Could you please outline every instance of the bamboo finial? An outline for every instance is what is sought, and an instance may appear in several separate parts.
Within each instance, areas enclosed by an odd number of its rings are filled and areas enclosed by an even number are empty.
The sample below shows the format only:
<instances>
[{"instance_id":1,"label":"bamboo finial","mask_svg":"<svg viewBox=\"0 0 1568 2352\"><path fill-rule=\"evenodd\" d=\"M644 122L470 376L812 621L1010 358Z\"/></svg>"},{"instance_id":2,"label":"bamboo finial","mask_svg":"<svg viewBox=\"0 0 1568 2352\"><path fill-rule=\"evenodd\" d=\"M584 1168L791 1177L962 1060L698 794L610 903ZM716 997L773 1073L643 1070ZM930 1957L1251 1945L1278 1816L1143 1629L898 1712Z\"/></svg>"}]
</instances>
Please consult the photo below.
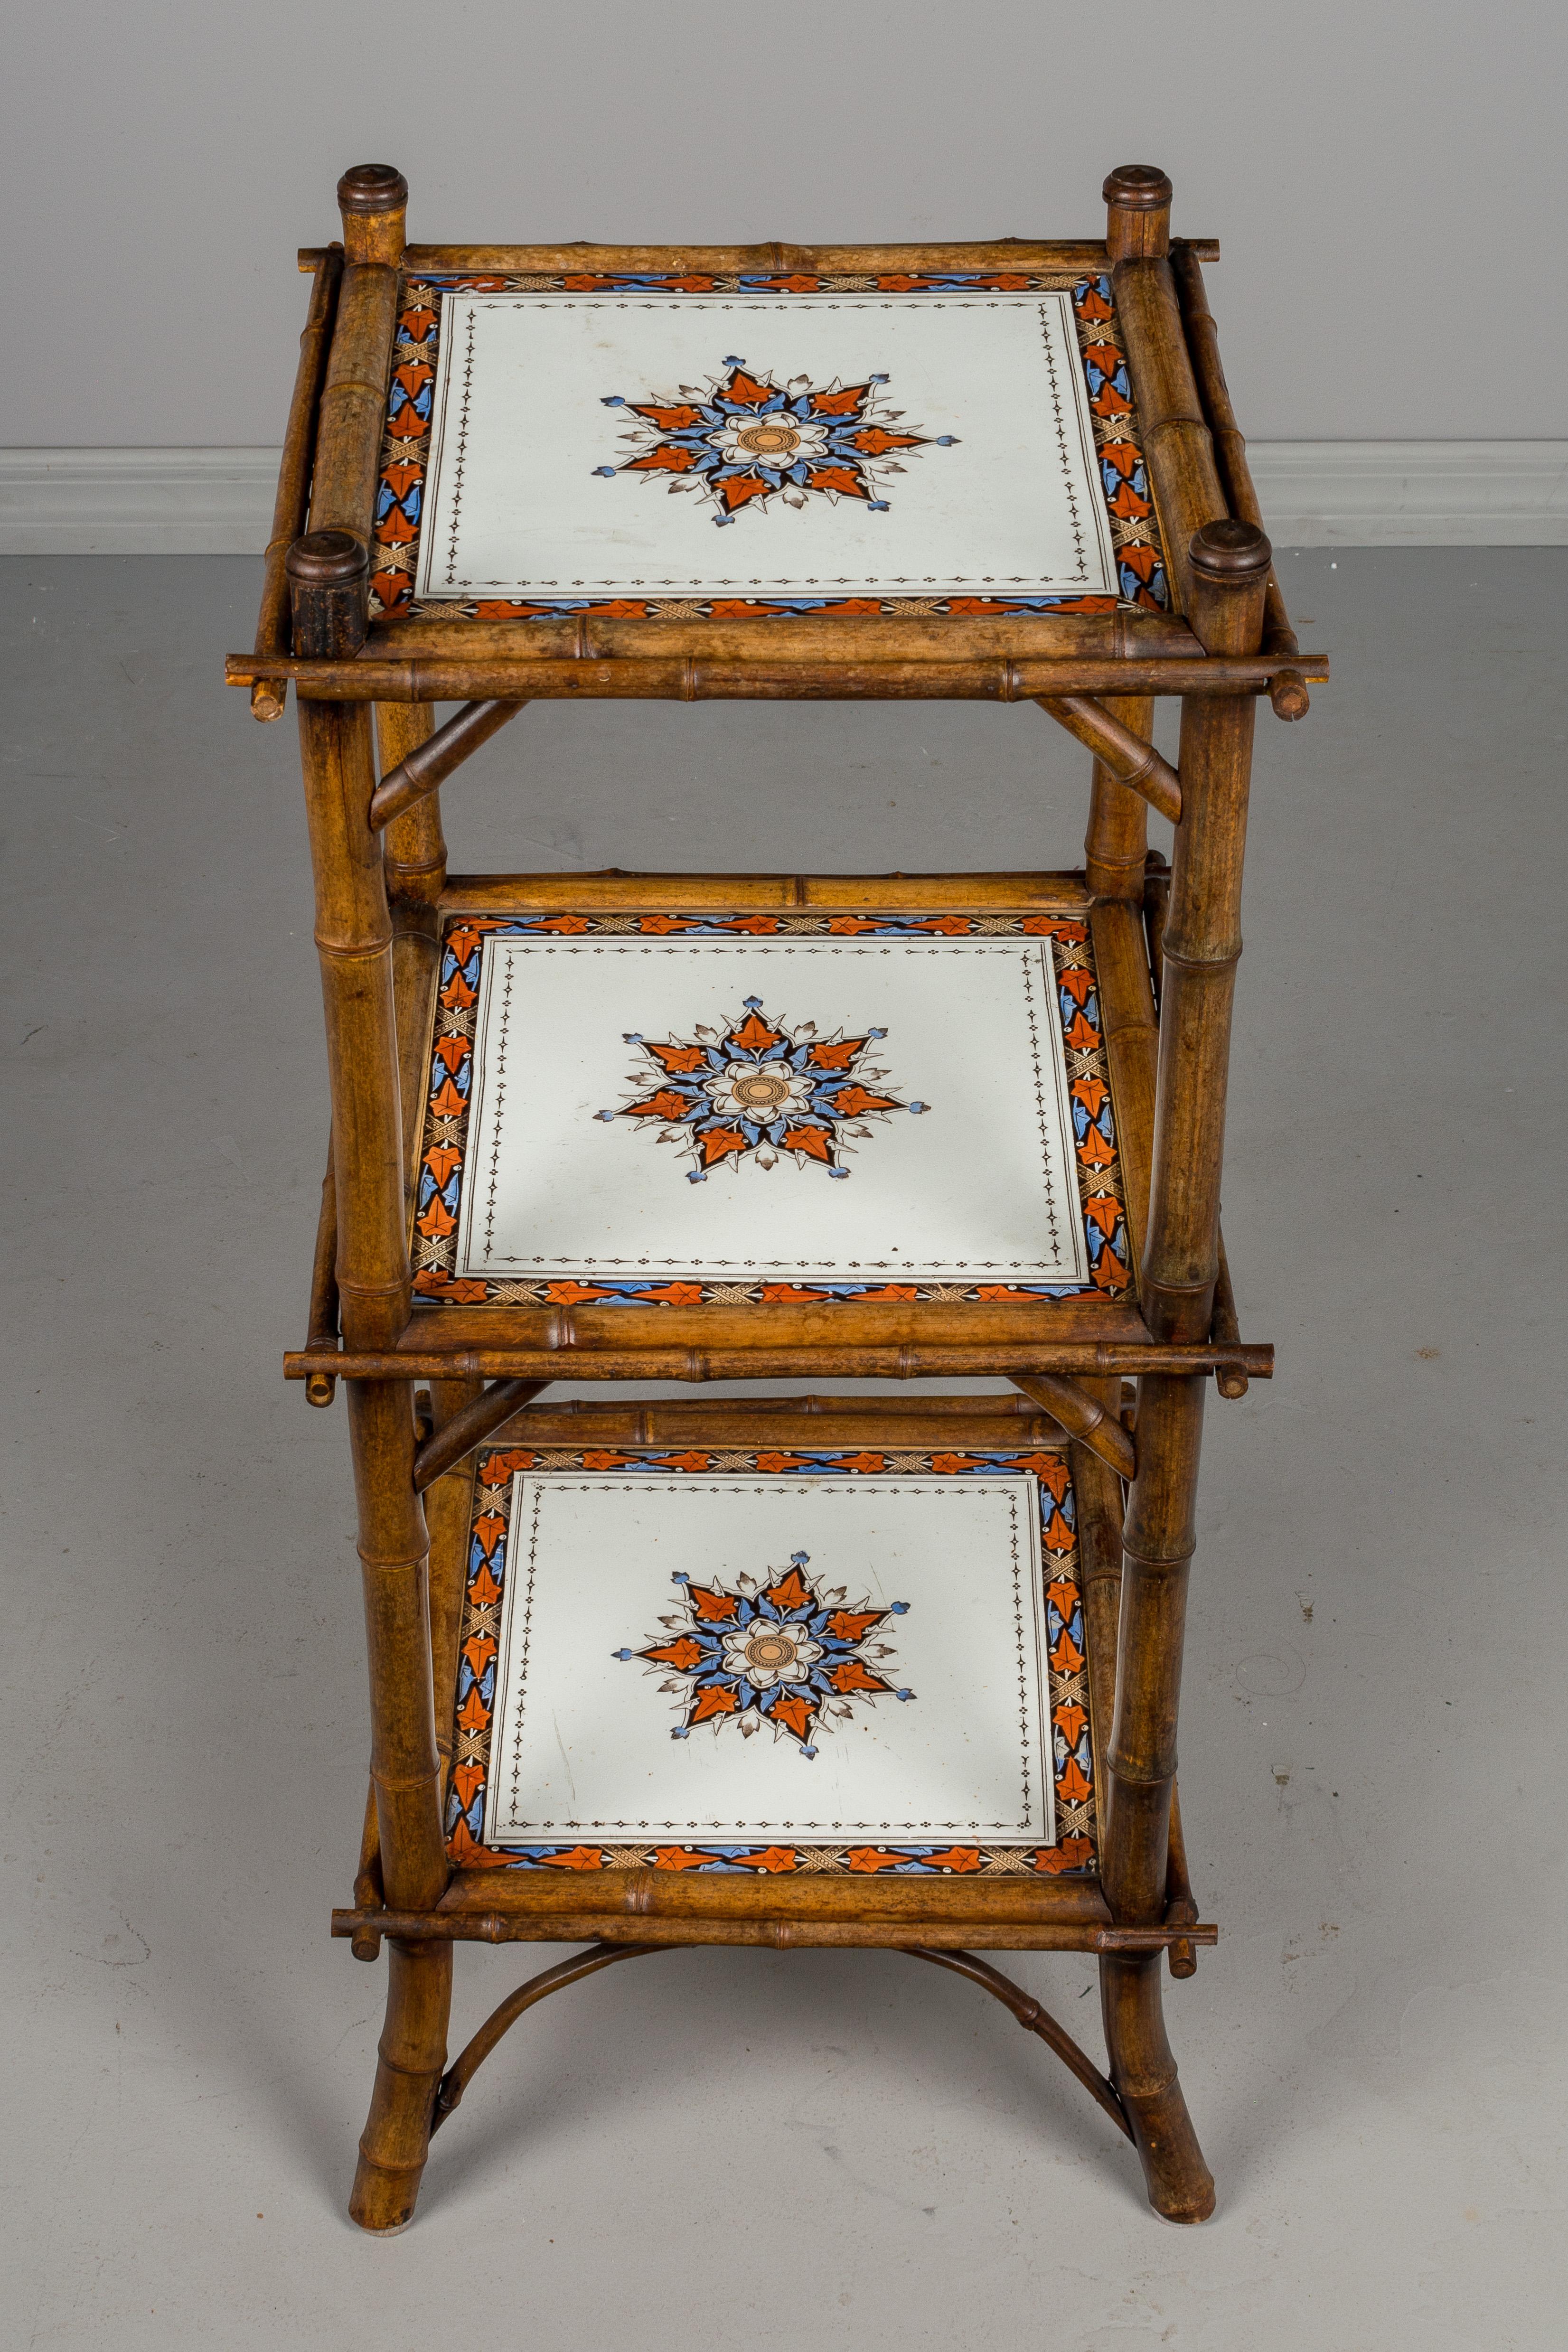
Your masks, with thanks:
<instances>
[{"instance_id":1,"label":"bamboo finial","mask_svg":"<svg viewBox=\"0 0 1568 2352\"><path fill-rule=\"evenodd\" d=\"M1162 259L1168 257L1173 184L1163 171L1152 165L1131 164L1119 167L1105 179L1102 193L1108 207L1107 245L1110 263L1137 258Z\"/></svg>"},{"instance_id":2,"label":"bamboo finial","mask_svg":"<svg viewBox=\"0 0 1568 2352\"><path fill-rule=\"evenodd\" d=\"M351 168L338 182L337 197L342 220L345 259L349 265L377 264L395 267L400 263L405 240L408 186L404 174L389 164L366 164Z\"/></svg>"}]
</instances>

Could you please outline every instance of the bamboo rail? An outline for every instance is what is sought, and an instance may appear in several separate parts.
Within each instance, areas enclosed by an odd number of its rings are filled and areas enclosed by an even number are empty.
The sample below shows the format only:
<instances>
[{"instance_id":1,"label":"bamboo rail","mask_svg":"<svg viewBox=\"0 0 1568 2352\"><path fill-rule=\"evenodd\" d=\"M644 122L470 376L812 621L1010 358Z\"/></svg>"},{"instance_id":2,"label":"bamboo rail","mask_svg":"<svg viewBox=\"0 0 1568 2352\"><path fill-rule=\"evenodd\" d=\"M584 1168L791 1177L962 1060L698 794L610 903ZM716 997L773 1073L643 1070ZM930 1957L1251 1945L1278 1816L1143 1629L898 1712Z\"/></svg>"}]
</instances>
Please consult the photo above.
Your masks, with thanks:
<instances>
[{"instance_id":1,"label":"bamboo rail","mask_svg":"<svg viewBox=\"0 0 1568 2352\"><path fill-rule=\"evenodd\" d=\"M729 1916L658 1916L652 1927L634 1916L592 1909L585 1893L581 1909L556 1914L333 1909L331 1934L345 1940L362 1933L421 1944L471 1942L499 1945L522 1941L629 1943L669 1948L692 1945L757 1946L776 1949L857 1948L913 1949L925 1946L958 1948L972 1943L1000 1949L1074 1950L1111 1955L1156 1955L1181 1941L1209 1947L1218 1942L1218 1925L1122 1927L1064 1921L978 1923L969 1916L949 1922L938 1916L900 1921L859 1917L750 1917Z\"/></svg>"},{"instance_id":2,"label":"bamboo rail","mask_svg":"<svg viewBox=\"0 0 1568 2352\"><path fill-rule=\"evenodd\" d=\"M889 1432L884 1442L903 1447L921 1444L922 1426L933 1445L948 1446L955 1423L969 1436L1005 1447L1042 1434L1054 1445L1063 1443L1059 1423L1019 1391L989 1393L867 1395L837 1393L719 1399L688 1395L644 1402L595 1397L554 1400L524 1407L502 1429L502 1442L571 1445L606 1442L640 1446L711 1442L732 1445L782 1442L806 1423L827 1424L808 1433L816 1443L827 1443L837 1430L857 1448L874 1442L878 1426Z\"/></svg>"},{"instance_id":3,"label":"bamboo rail","mask_svg":"<svg viewBox=\"0 0 1568 2352\"><path fill-rule=\"evenodd\" d=\"M859 1346L825 1342L807 1347L710 1349L677 1346L636 1349L584 1347L468 1347L447 1350L412 1341L396 1351L300 1349L284 1355L284 1377L300 1381L318 1371L353 1381L458 1379L658 1381L783 1380L819 1374L852 1378L913 1379L940 1376L1014 1378L1018 1372L1080 1377L1132 1376L1152 1372L1202 1376L1232 1365L1260 1380L1273 1377L1273 1345L1247 1343L1231 1348L1194 1342L1035 1342L1021 1340L960 1346Z\"/></svg>"},{"instance_id":4,"label":"bamboo rail","mask_svg":"<svg viewBox=\"0 0 1568 2352\"><path fill-rule=\"evenodd\" d=\"M288 652L290 598L286 569L288 549L303 530L308 509L321 395L332 336L343 262L342 247L335 245L321 254L300 342L300 355L280 461L270 536L265 553L263 582L255 647L256 657L279 656ZM281 717L287 688L272 678L259 678L251 688L252 716L265 722Z\"/></svg>"},{"instance_id":5,"label":"bamboo rail","mask_svg":"<svg viewBox=\"0 0 1568 2352\"><path fill-rule=\"evenodd\" d=\"M1139 607L1088 614L1060 611L994 615L820 613L700 619L658 615L615 616L591 611L507 620L445 617L438 604L406 618L383 618L374 626L378 657L569 657L577 660L675 655L702 659L838 660L847 656L868 659L948 660L983 656L1201 658L1204 650L1184 620Z\"/></svg>"},{"instance_id":6,"label":"bamboo rail","mask_svg":"<svg viewBox=\"0 0 1568 2352\"><path fill-rule=\"evenodd\" d=\"M841 659L709 661L677 656L649 658L384 657L369 649L351 659L226 657L227 683L248 687L260 677L292 679L301 700L416 702L595 698L696 701L707 699L982 699L1006 702L1078 696L1248 696L1262 692L1288 667L1315 681L1329 677L1328 660L1317 655L1083 659L1070 656L912 661Z\"/></svg>"},{"instance_id":7,"label":"bamboo rail","mask_svg":"<svg viewBox=\"0 0 1568 2352\"><path fill-rule=\"evenodd\" d=\"M1172 245L1171 262L1199 393L1214 444L1215 457L1233 516L1262 529L1264 520L1247 461L1246 442L1237 422L1221 359L1215 320L1209 307L1199 257L1190 242L1177 241ZM1270 566L1266 594L1263 646L1268 653L1295 656L1300 646L1289 620L1275 566ZM1300 671L1282 670L1271 683L1268 695L1277 718L1299 721L1310 708L1305 680Z\"/></svg>"},{"instance_id":8,"label":"bamboo rail","mask_svg":"<svg viewBox=\"0 0 1568 2352\"><path fill-rule=\"evenodd\" d=\"M1017 271L1023 273L1104 269L1109 253L1104 239L1049 240L1007 238L997 240L808 246L779 242L682 247L594 243L540 245L494 244L410 244L403 249L404 267L411 275L573 273L583 275L808 272L843 274ZM1218 261L1220 248L1216 238L1194 238L1187 241L1203 260Z\"/></svg>"}]
</instances>

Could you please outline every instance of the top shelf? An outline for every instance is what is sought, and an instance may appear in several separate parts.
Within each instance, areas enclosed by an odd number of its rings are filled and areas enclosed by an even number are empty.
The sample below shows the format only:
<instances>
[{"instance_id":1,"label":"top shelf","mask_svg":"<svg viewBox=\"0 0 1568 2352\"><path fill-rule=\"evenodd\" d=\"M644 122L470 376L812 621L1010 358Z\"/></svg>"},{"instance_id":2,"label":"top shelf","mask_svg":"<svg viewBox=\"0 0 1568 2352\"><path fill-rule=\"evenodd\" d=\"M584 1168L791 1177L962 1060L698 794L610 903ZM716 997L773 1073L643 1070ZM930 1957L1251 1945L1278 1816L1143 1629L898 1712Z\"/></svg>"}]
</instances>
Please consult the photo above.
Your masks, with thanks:
<instances>
[{"instance_id":1,"label":"top shelf","mask_svg":"<svg viewBox=\"0 0 1568 2352\"><path fill-rule=\"evenodd\" d=\"M1212 521L1258 520L1203 291L1200 261L1218 255L1213 239L1169 241L1170 183L1145 166L1111 174L1107 239L705 247L405 243L402 176L377 165L344 176L344 246L311 249L317 278L290 425L257 650L228 664L259 717L278 716L289 677L305 698L416 701L566 696L995 698L1194 690L1270 695L1280 716L1300 716L1322 659L1300 655L1274 586L1263 646L1238 656L1209 650L1189 624L1189 545ZM343 533L367 553L358 611L327 644L290 644L284 555L304 530Z\"/></svg>"}]
</instances>

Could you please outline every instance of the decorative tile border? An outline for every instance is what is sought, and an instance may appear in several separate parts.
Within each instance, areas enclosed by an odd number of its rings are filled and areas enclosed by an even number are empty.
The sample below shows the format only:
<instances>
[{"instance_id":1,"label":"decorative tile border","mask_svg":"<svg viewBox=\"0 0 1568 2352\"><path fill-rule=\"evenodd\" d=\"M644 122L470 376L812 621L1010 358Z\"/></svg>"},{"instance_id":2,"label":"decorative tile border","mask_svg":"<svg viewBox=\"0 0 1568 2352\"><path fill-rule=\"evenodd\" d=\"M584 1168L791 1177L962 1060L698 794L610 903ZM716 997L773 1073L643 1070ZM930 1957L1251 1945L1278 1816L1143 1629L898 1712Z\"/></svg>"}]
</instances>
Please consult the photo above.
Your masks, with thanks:
<instances>
[{"instance_id":1,"label":"decorative tile border","mask_svg":"<svg viewBox=\"0 0 1568 2352\"><path fill-rule=\"evenodd\" d=\"M941 1452L691 1448L660 1452L605 1448L488 1449L479 1456L456 1690L452 1772L445 1815L448 1853L458 1868L548 1868L587 1872L609 1869L930 1875L1083 1874L1096 1868L1096 1813L1075 1498L1065 1451ZM977 1477L1029 1472L1037 1479L1046 1571L1047 1642L1057 1842L1049 1846L775 1843L762 1847L676 1843L489 1849L481 1841L493 1725L501 1603L507 1576L513 1479L520 1471L537 1475L635 1474Z\"/></svg>"},{"instance_id":2,"label":"decorative tile border","mask_svg":"<svg viewBox=\"0 0 1568 2352\"><path fill-rule=\"evenodd\" d=\"M437 276L404 281L374 529L373 620L416 617L528 620L592 613L606 617L679 619L792 618L806 614L983 617L1040 613L1109 613L1120 607L1167 612L1171 604L1169 579L1108 276L1005 274L930 276L673 276L629 274ZM420 602L414 595L443 297L459 291L784 295L880 291L905 296L974 291L1070 290L1094 425L1097 452L1121 594L1031 598L717 598Z\"/></svg>"},{"instance_id":3,"label":"decorative tile border","mask_svg":"<svg viewBox=\"0 0 1568 2352\"><path fill-rule=\"evenodd\" d=\"M578 913L450 918L445 930L411 1242L416 1298L447 1305L767 1307L864 1301L892 1303L1025 1303L1072 1295L1130 1298L1134 1287L1115 1121L1089 935L1084 923L1047 915L912 913ZM1051 940L1089 1276L1085 1284L811 1282L611 1277L586 1283L577 1274L508 1278L459 1275L456 1268L463 1187L468 1171L474 1024L485 939L494 936L750 936L758 938L1041 936Z\"/></svg>"}]
</instances>

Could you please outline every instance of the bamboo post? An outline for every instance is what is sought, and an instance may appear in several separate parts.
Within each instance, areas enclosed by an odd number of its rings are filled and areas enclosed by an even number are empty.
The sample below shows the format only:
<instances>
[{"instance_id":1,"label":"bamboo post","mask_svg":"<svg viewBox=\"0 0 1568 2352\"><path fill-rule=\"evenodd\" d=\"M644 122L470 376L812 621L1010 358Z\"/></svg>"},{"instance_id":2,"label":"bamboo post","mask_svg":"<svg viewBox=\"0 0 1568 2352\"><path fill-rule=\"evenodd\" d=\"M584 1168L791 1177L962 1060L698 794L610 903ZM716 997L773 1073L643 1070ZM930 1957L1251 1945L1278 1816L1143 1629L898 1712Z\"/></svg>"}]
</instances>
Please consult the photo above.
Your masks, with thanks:
<instances>
[{"instance_id":1,"label":"bamboo post","mask_svg":"<svg viewBox=\"0 0 1568 2352\"><path fill-rule=\"evenodd\" d=\"M392 935L380 843L367 818L374 776L368 704L300 703L301 742L333 1108L333 1172L338 1226L337 1280L345 1343L389 1345L406 1324L412 1297L404 1230L403 1160ZM348 1394L368 1650L374 1787L383 1886L389 1907L414 1912L431 1908L447 1885L434 1717L426 1523L413 1484L415 1430L409 1377L354 1384ZM452 1966L449 1944L393 1941L388 1949L388 2000L378 2071L350 2209L360 2226L379 2231L400 2227L412 2216L445 2050ZM353 654L365 634L366 543L353 529L320 529L296 543L288 555L295 642L330 658ZM343 479L354 474L351 436L338 453ZM322 418L341 356L335 341Z\"/></svg>"},{"instance_id":2,"label":"bamboo post","mask_svg":"<svg viewBox=\"0 0 1568 2352\"><path fill-rule=\"evenodd\" d=\"M1093 763L1089 825L1085 839L1087 886L1096 898L1135 901L1142 891L1147 845L1147 803L1097 756ZM1145 741L1152 733L1154 703L1151 697L1106 698L1102 707L1107 714Z\"/></svg>"},{"instance_id":3,"label":"bamboo post","mask_svg":"<svg viewBox=\"0 0 1568 2352\"><path fill-rule=\"evenodd\" d=\"M418 1144L427 1083L428 1017L440 958L438 901L447 876L447 852L437 793L431 793L384 829L384 867L393 935L393 968L402 1119L405 1217L411 1221L418 1171ZM428 704L378 703L374 707L378 759L383 771L416 751L431 735L435 714Z\"/></svg>"},{"instance_id":4,"label":"bamboo post","mask_svg":"<svg viewBox=\"0 0 1568 2352\"><path fill-rule=\"evenodd\" d=\"M321 961L334 1119L333 1155L338 1229L337 1277L343 1339L349 1347L390 1345L408 1320L412 1289L403 1229L403 1150L397 1093L397 1042L394 1003L392 940L379 840L367 823L374 778L368 705L300 701L299 715L316 897L316 940ZM364 548L351 532L318 531L296 542L288 558L296 635L335 653L347 650L363 629L367 560Z\"/></svg>"},{"instance_id":5,"label":"bamboo post","mask_svg":"<svg viewBox=\"0 0 1568 2352\"><path fill-rule=\"evenodd\" d=\"M1169 913L1163 941L1163 989L1151 1202L1140 1297L1154 1339L1180 1342L1213 1322L1226 1076L1255 702L1193 696L1184 701L1180 764L1185 808L1176 835ZM1118 1924L1152 1924L1164 1916L1181 1664L1205 1384L1194 1376L1148 1372L1140 1378L1136 1419L1138 1466L1127 1513L1116 1713L1109 1758L1109 1820L1102 1868L1106 1895ZM1214 2188L1185 2108L1161 2017L1158 1962L1142 1956L1118 1956L1102 1963L1102 1998L1114 2079L1129 2108L1152 2202L1172 2220L1198 2220L1213 2210ZM1214 522L1194 535L1189 551L1193 625L1205 644L1222 653L1253 649L1260 637L1270 549L1253 524Z\"/></svg>"}]
</instances>

